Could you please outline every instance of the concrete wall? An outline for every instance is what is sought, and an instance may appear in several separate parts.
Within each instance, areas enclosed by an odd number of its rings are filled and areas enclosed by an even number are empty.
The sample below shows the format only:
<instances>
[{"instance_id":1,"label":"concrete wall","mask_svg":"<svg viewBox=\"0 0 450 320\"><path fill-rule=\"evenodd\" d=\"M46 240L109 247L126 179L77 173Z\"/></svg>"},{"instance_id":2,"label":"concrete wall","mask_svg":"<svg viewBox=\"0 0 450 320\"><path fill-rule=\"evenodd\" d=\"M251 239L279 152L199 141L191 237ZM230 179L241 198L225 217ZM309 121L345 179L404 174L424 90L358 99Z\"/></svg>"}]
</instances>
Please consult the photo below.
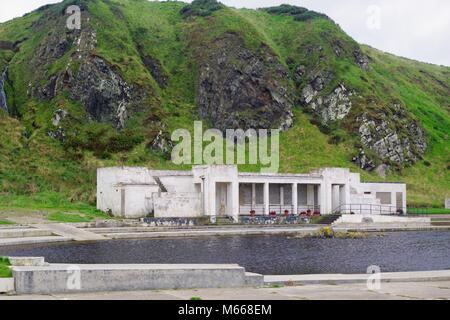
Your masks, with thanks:
<instances>
[{"instance_id":1,"label":"concrete wall","mask_svg":"<svg viewBox=\"0 0 450 320\"><path fill-rule=\"evenodd\" d=\"M167 218L178 217L182 218L193 217L199 217L202 213L202 202L201 204L202 197L201 193L171 193L162 193L153 195L154 213L155 218Z\"/></svg>"},{"instance_id":2,"label":"concrete wall","mask_svg":"<svg viewBox=\"0 0 450 320\"><path fill-rule=\"evenodd\" d=\"M236 265L71 265L53 264L45 267L13 267L13 273L15 281L15 289L18 294L40 294L78 292L145 290L196 288L223 288L253 286L263 286L263 277L259 276L256 280L253 275L250 282L243 268Z\"/></svg>"},{"instance_id":3,"label":"concrete wall","mask_svg":"<svg viewBox=\"0 0 450 320\"><path fill-rule=\"evenodd\" d=\"M420 224L422 223L427 224L431 223L431 219L426 217L413 217L415 218L408 217L390 216L376 215L356 214L354 215L342 215L336 222L336 224L357 224L364 223L364 221L369 219L372 223L407 223L411 224L415 223Z\"/></svg>"}]
</instances>

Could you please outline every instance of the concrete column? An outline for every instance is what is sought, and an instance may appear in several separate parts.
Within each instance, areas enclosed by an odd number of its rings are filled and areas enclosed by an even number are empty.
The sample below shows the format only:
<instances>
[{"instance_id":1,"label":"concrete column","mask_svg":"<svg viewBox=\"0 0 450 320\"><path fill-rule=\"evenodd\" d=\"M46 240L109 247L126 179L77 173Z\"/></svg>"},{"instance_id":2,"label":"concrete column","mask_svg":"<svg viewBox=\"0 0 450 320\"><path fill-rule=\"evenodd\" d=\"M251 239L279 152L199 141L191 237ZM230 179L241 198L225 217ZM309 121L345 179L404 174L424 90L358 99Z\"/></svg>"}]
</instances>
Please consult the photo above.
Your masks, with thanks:
<instances>
[{"instance_id":1,"label":"concrete column","mask_svg":"<svg viewBox=\"0 0 450 320\"><path fill-rule=\"evenodd\" d=\"M269 215L269 209L270 211L269 202L269 183L264 183L264 213L265 215Z\"/></svg>"},{"instance_id":2,"label":"concrete column","mask_svg":"<svg viewBox=\"0 0 450 320\"><path fill-rule=\"evenodd\" d=\"M280 205L283 206L284 204L284 186L280 186Z\"/></svg>"},{"instance_id":3,"label":"concrete column","mask_svg":"<svg viewBox=\"0 0 450 320\"><path fill-rule=\"evenodd\" d=\"M307 185L307 204L309 208L309 206L313 206L315 205L314 196L314 185L309 185L311 184Z\"/></svg>"},{"instance_id":4,"label":"concrete column","mask_svg":"<svg viewBox=\"0 0 450 320\"><path fill-rule=\"evenodd\" d=\"M333 185L332 188L332 206L331 211L332 211L338 208L340 204L340 186L338 185Z\"/></svg>"},{"instance_id":5,"label":"concrete column","mask_svg":"<svg viewBox=\"0 0 450 320\"><path fill-rule=\"evenodd\" d=\"M205 216L206 214L206 193L204 183L205 185L205 180L203 179L201 179L201 188L202 206L202 215Z\"/></svg>"},{"instance_id":6,"label":"concrete column","mask_svg":"<svg viewBox=\"0 0 450 320\"><path fill-rule=\"evenodd\" d=\"M256 205L256 185L254 182L252 185L252 206L255 207Z\"/></svg>"},{"instance_id":7,"label":"concrete column","mask_svg":"<svg viewBox=\"0 0 450 320\"><path fill-rule=\"evenodd\" d=\"M325 212L323 210L324 208L322 203L322 199L324 198L322 194L322 186L321 184L317 186L317 194L318 192L317 199L318 203L316 204L320 206L320 213L321 213Z\"/></svg>"},{"instance_id":8,"label":"concrete column","mask_svg":"<svg viewBox=\"0 0 450 320\"><path fill-rule=\"evenodd\" d=\"M232 182L231 187L231 195L232 199L231 203L232 211L232 215L235 222L238 222L239 220L239 183L237 182Z\"/></svg>"},{"instance_id":9,"label":"concrete column","mask_svg":"<svg viewBox=\"0 0 450 320\"><path fill-rule=\"evenodd\" d=\"M292 199L293 211L292 213L296 215L298 214L298 192L297 183L293 183L292 186Z\"/></svg>"},{"instance_id":10,"label":"concrete column","mask_svg":"<svg viewBox=\"0 0 450 320\"><path fill-rule=\"evenodd\" d=\"M207 208L208 208L207 214L211 217L211 221L214 222L216 221L216 183L213 181L211 181L207 184L209 184L208 193L208 204Z\"/></svg>"},{"instance_id":11,"label":"concrete column","mask_svg":"<svg viewBox=\"0 0 450 320\"><path fill-rule=\"evenodd\" d=\"M345 184L345 185L340 186L340 197L339 202L340 200L340 205L346 205L342 207L341 213L350 213L350 205L349 207L350 201L350 188L349 184Z\"/></svg>"},{"instance_id":12,"label":"concrete column","mask_svg":"<svg viewBox=\"0 0 450 320\"><path fill-rule=\"evenodd\" d=\"M325 181L321 184L320 189L320 199L321 213L324 214L329 214L331 213L332 199L331 195L332 193L331 184Z\"/></svg>"}]
</instances>

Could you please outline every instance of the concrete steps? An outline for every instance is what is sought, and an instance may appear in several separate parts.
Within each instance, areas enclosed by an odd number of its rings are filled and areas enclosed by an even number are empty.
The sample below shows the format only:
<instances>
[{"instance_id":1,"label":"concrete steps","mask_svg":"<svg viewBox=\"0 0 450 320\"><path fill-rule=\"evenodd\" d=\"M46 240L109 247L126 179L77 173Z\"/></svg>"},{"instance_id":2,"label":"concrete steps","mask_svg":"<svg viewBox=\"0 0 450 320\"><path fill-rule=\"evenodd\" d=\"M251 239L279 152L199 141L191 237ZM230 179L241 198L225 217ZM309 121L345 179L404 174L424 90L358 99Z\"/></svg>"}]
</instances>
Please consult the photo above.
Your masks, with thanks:
<instances>
[{"instance_id":1,"label":"concrete steps","mask_svg":"<svg viewBox=\"0 0 450 320\"><path fill-rule=\"evenodd\" d=\"M441 217L437 218L431 218L431 225L434 226L449 226L450 228L450 218L448 217Z\"/></svg>"},{"instance_id":2,"label":"concrete steps","mask_svg":"<svg viewBox=\"0 0 450 320\"><path fill-rule=\"evenodd\" d=\"M35 225L36 227L44 230L47 229L51 230L52 233L57 235L61 237L70 238L76 241L86 241L103 240L108 239L103 236L105 235L100 235L89 231L85 229L78 228L74 226L68 224L60 223L53 223L51 224L39 224Z\"/></svg>"},{"instance_id":3,"label":"concrete steps","mask_svg":"<svg viewBox=\"0 0 450 320\"><path fill-rule=\"evenodd\" d=\"M43 236L39 237L35 237L17 238L6 238L0 239L0 246L22 245L33 244L46 243L61 242L65 242L73 240L72 238L56 236Z\"/></svg>"},{"instance_id":4,"label":"concrete steps","mask_svg":"<svg viewBox=\"0 0 450 320\"><path fill-rule=\"evenodd\" d=\"M51 236L54 234L49 230L44 229L22 228L16 228L12 229L0 229L0 239L11 238L16 238L35 237L42 237Z\"/></svg>"},{"instance_id":5,"label":"concrete steps","mask_svg":"<svg viewBox=\"0 0 450 320\"><path fill-rule=\"evenodd\" d=\"M204 229L182 229L166 231L138 232L106 233L102 235L112 239L135 239L175 237L187 237L210 236L248 235L296 235L304 233L310 233L318 230L318 226L307 227L298 228L293 227L289 228L279 228L275 227L269 228L226 228Z\"/></svg>"}]
</instances>

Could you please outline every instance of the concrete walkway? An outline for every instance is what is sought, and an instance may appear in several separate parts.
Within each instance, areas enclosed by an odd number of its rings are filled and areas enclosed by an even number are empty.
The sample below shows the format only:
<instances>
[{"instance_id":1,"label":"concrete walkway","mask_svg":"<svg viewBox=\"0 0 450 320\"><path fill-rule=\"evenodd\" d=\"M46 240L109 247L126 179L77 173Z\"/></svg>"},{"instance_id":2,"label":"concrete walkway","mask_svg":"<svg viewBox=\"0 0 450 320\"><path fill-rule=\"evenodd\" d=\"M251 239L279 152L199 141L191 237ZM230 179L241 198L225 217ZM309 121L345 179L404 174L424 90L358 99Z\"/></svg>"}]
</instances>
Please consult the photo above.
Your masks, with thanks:
<instances>
[{"instance_id":1,"label":"concrete walkway","mask_svg":"<svg viewBox=\"0 0 450 320\"><path fill-rule=\"evenodd\" d=\"M360 283L365 283L371 275L367 274L320 274L316 275L277 275L269 276L271 275L264 276L264 283L267 285L295 285L318 284L337 284ZM450 281L450 270L442 270L440 271L429 271L407 272L381 273L379 278L383 282L417 282Z\"/></svg>"},{"instance_id":2,"label":"concrete walkway","mask_svg":"<svg viewBox=\"0 0 450 320\"><path fill-rule=\"evenodd\" d=\"M300 227L282 227L248 228L244 227L224 228L185 229L179 229L160 231L138 232L122 232L109 233L103 234L106 236L113 239L123 239L142 238L183 237L215 236L247 235L297 235L303 233L310 233L319 229L319 227L306 227L302 226Z\"/></svg>"},{"instance_id":3,"label":"concrete walkway","mask_svg":"<svg viewBox=\"0 0 450 320\"><path fill-rule=\"evenodd\" d=\"M32 225L39 229L50 230L52 233L63 237L72 239L76 241L88 241L107 240L108 238L103 235L96 234L88 231L84 229L81 229L71 225L63 223L54 223L50 224L38 224Z\"/></svg>"},{"instance_id":4,"label":"concrete walkway","mask_svg":"<svg viewBox=\"0 0 450 320\"><path fill-rule=\"evenodd\" d=\"M288 286L280 287L250 288L212 289L168 290L88 293L55 294L47 295L0 296L0 300L114 300L118 299L133 300L189 300L193 297L198 297L204 300L319 300L433 300L450 300L450 281L441 281L439 282L418 282L382 283L379 290L369 290L364 283L354 284L324 285Z\"/></svg>"}]
</instances>

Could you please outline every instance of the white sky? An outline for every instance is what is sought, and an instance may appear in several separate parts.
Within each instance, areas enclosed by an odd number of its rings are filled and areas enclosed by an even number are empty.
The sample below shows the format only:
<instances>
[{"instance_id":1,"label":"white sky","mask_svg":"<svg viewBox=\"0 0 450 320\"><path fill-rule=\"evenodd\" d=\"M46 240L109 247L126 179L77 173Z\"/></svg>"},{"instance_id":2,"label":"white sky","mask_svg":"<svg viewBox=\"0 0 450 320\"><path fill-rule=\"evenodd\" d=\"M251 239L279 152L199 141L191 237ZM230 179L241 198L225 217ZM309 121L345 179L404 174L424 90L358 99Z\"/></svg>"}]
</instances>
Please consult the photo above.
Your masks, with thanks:
<instances>
[{"instance_id":1,"label":"white sky","mask_svg":"<svg viewBox=\"0 0 450 320\"><path fill-rule=\"evenodd\" d=\"M450 0L429 0L425 1L413 0L279 0L220 0L228 6L254 8L272 6L287 3L305 7L309 9L325 13L338 23L343 29L357 41L394 54L423 61L450 66ZM17 0L11 1L1 0L0 9L0 23L22 15L45 4L59 2L59 0Z\"/></svg>"}]
</instances>

